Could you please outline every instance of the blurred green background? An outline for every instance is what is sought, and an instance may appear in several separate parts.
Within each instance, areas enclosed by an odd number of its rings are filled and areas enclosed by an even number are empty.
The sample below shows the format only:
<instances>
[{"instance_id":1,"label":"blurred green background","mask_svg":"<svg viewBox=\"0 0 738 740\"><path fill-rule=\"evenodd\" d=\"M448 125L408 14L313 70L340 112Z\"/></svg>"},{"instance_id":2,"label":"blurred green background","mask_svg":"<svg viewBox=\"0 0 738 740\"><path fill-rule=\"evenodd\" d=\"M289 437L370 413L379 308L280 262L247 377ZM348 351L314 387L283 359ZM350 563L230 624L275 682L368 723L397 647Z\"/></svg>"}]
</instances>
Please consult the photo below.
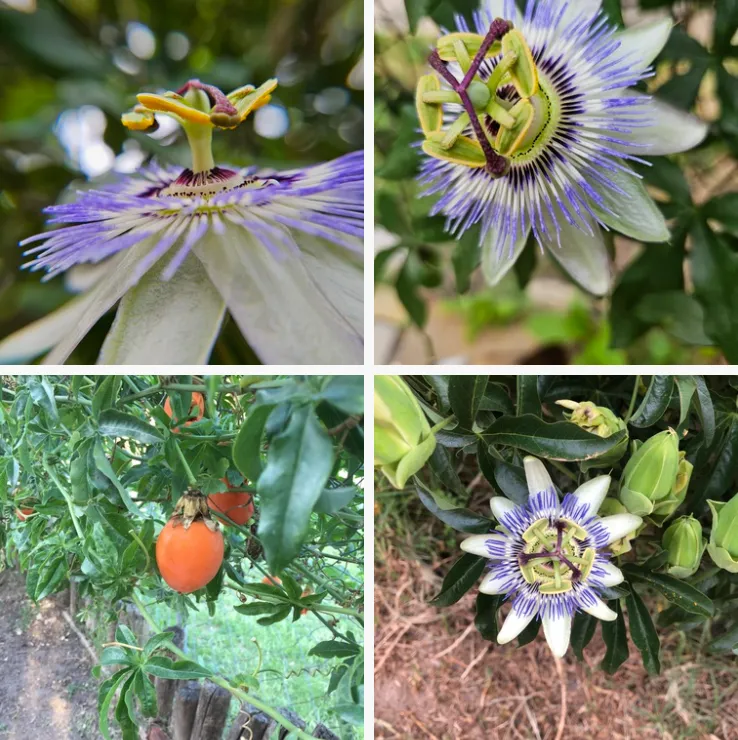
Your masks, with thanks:
<instances>
[{"instance_id":1,"label":"blurred green background","mask_svg":"<svg viewBox=\"0 0 738 740\"><path fill-rule=\"evenodd\" d=\"M699 115L710 126L706 141L688 153L667 157L646 157L651 166L637 167L671 227L672 239L668 244L640 244L617 235L610 241L616 277L613 294L602 300L584 294L530 241L510 274L494 289L487 288L480 276L478 232L471 228L458 243L445 234L443 217L428 215L436 198L422 198L417 176L421 152L414 98L418 77L427 72L427 57L442 28L454 28L454 12L469 18L481 0L375 0L375 245L375 360L379 363L419 364L429 362L479 364L714 364L738 362L738 67L738 0L602 0L610 24L621 27L669 16L675 24L669 41L654 63L655 76L639 87L676 107Z\"/></svg>"},{"instance_id":2,"label":"blurred green background","mask_svg":"<svg viewBox=\"0 0 738 740\"><path fill-rule=\"evenodd\" d=\"M280 83L269 104L236 130L214 133L214 154L217 163L239 165L258 164L283 169L328 160L363 147L363 1L355 0L0 0L0 338L49 312L67 300L82 274L41 284L40 275L19 270L24 260L17 242L44 229L43 207L74 196L74 190L93 178L108 180L115 172L130 173L154 156L163 163L189 164L189 149L177 125L161 117L161 129L151 136L127 131L120 123L120 115L134 104L137 91L175 90L194 77L227 91L246 84L259 84L276 75ZM234 325L226 322L211 359L212 363L258 362ZM112 317L102 319L69 361L93 364Z\"/></svg>"}]
</instances>

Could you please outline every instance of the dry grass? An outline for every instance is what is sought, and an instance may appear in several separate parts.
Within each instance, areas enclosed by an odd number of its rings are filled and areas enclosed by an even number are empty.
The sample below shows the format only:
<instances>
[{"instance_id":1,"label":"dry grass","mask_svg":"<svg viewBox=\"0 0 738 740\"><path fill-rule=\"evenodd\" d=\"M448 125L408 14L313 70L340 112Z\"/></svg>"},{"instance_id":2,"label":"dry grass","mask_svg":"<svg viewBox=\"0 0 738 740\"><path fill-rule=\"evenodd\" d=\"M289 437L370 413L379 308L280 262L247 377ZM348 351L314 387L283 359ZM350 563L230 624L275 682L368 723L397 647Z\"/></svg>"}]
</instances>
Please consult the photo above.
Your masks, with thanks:
<instances>
[{"instance_id":1,"label":"dry grass","mask_svg":"<svg viewBox=\"0 0 738 740\"><path fill-rule=\"evenodd\" d=\"M444 560L429 565L400 556L397 546L387 539L378 541L375 577L375 738L479 739L572 740L678 740L692 738L703 740L733 740L738 737L738 668L734 660L701 655L697 644L688 643L681 632L662 634L662 675L648 678L635 647L630 644L630 658L613 678L597 669L606 649L598 634L585 653L586 663L578 663L571 654L556 665L541 636L524 648L503 647L484 641L473 626L474 598L470 593L452 608L438 609L427 604L441 585L437 569L446 570Z\"/></svg>"}]
</instances>

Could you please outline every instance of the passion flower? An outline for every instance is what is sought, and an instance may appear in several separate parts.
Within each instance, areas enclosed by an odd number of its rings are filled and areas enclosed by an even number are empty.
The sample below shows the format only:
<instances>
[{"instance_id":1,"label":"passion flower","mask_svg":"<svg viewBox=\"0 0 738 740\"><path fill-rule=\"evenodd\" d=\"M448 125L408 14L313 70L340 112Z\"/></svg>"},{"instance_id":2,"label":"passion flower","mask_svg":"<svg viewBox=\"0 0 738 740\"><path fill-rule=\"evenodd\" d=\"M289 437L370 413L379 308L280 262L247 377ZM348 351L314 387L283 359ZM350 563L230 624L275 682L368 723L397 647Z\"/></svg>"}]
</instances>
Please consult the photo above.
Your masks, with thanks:
<instances>
[{"instance_id":1,"label":"passion flower","mask_svg":"<svg viewBox=\"0 0 738 740\"><path fill-rule=\"evenodd\" d=\"M610 476L599 476L586 482L560 502L550 477L541 461L532 457L525 457L524 466L530 497L523 507L503 497L492 497L490 504L492 512L503 529L491 533L467 537L460 545L464 551L489 559L488 571L478 588L484 594L505 594L513 604L496 638L502 645L516 638L533 619L540 618L548 645L556 657L566 654L570 639L572 616L580 610L606 621L616 620L616 614L601 598L603 590L623 582L623 574L610 560L608 545L634 531L642 522L641 517L626 513L600 518L597 514L611 483Z\"/></svg>"},{"instance_id":2,"label":"passion flower","mask_svg":"<svg viewBox=\"0 0 738 740\"><path fill-rule=\"evenodd\" d=\"M597 296L608 293L611 282L609 258L600 228L613 229L641 241L664 242L670 237L664 219L628 162L641 156L686 151L701 142L708 129L702 121L629 88L650 75L649 66L667 42L673 22L667 19L620 31L608 24L597 0L529 0L522 15L513 0L486 0L474 15L473 27L457 15L457 31L440 37L428 60L434 72L421 78L415 96L427 156L420 179L427 185L426 193L440 195L431 213L446 215L448 231L458 236L474 224L481 223L482 268L489 284L494 285L511 269L531 234L580 286Z\"/></svg>"},{"instance_id":3,"label":"passion flower","mask_svg":"<svg viewBox=\"0 0 738 740\"><path fill-rule=\"evenodd\" d=\"M223 166L215 163L210 146L214 129L233 129L268 101L278 82L270 79L258 88L248 85L226 95L217 88L193 79L176 92L138 94L139 104L121 118L127 129L153 131L157 114L172 117L182 126L191 149L192 165L186 168L153 164L115 184L80 193L76 201L49 207L50 223L63 227L24 239L31 270L45 270L47 280L82 264L98 264L94 286L55 312L0 342L0 361L20 362L50 351L45 363L63 363L105 312L119 304L114 325L107 336L98 360L99 364L201 364L207 361L227 310L262 363L329 364L357 364L363 361L363 153L357 152L327 163L284 172Z\"/></svg>"}]
</instances>

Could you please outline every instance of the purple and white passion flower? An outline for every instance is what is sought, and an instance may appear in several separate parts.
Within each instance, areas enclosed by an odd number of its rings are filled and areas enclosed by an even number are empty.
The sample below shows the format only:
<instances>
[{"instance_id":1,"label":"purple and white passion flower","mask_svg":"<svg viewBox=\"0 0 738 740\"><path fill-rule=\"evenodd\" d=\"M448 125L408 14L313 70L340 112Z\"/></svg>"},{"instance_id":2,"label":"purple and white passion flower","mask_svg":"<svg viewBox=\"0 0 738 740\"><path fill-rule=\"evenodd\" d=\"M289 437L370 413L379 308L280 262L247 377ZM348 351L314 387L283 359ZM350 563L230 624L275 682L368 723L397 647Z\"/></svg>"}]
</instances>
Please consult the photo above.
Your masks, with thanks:
<instances>
[{"instance_id":1,"label":"purple and white passion flower","mask_svg":"<svg viewBox=\"0 0 738 740\"><path fill-rule=\"evenodd\" d=\"M63 363L102 316L118 303L116 318L104 342L99 364L206 364L227 310L262 363L276 364L357 364L363 362L363 153L348 154L332 162L288 171L219 167L211 156L212 129L234 129L252 112L268 102L278 81L270 80L258 88L248 85L226 95L217 88L194 80L176 92L138 95L139 105L121 118L128 129L150 131L157 127L155 114L172 116L182 126L191 149L192 168L151 165L113 185L79 193L74 202L49 207L50 223L62 227L26 239L31 270L45 270L47 279L83 265L95 265L95 284L57 311L0 342L0 362L22 362L49 351L45 363Z\"/></svg>"},{"instance_id":2,"label":"purple and white passion flower","mask_svg":"<svg viewBox=\"0 0 738 740\"><path fill-rule=\"evenodd\" d=\"M673 24L669 18L618 31L600 11L601 0L528 0L524 14L517 9L515 0L485 0L470 25L457 16L457 31L440 37L428 60L434 72L420 79L415 100L425 140L421 179L428 195L439 195L431 213L446 215L448 232L458 236L474 224L481 224L482 268L488 283L495 286L513 266L531 235L582 288L595 295L606 295L611 287L610 261L601 229L612 229L643 242L664 242L670 238L666 222L628 161L641 161L639 157L686 151L703 141L708 128L701 120L630 88L652 74L650 65L667 42Z\"/></svg>"},{"instance_id":3,"label":"purple and white passion flower","mask_svg":"<svg viewBox=\"0 0 738 740\"><path fill-rule=\"evenodd\" d=\"M623 574L610 560L608 545L634 531L643 522L639 516L625 513L599 518L597 513L610 485L610 476L599 476L586 482L560 502L550 477L541 461L533 457L525 457L524 466L530 497L523 507L503 497L493 497L490 503L492 512L502 528L491 533L467 537L460 545L464 551L489 559L488 570L479 587L482 594L505 594L513 604L496 638L500 644L509 642L518 636L534 618L541 619L548 646L556 657L564 656L569 646L572 618L576 612L583 611L601 620L616 620L616 614L601 598L602 590L623 582Z\"/></svg>"}]
</instances>

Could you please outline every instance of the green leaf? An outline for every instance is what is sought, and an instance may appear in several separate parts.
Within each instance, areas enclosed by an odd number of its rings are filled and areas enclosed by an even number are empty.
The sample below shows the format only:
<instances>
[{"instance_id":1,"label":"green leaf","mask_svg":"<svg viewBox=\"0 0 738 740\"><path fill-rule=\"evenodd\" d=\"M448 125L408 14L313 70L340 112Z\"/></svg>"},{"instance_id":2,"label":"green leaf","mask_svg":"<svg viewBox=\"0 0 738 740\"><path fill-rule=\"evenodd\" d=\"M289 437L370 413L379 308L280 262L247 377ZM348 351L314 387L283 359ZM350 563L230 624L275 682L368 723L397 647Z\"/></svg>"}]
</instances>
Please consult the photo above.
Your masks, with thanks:
<instances>
[{"instance_id":1,"label":"green leaf","mask_svg":"<svg viewBox=\"0 0 738 740\"><path fill-rule=\"evenodd\" d=\"M106 456L101 443L98 440L93 449L93 458L98 470L111 482L118 492L126 508L137 517L145 516L140 509L135 505L127 491L122 485Z\"/></svg>"},{"instance_id":2,"label":"green leaf","mask_svg":"<svg viewBox=\"0 0 738 740\"><path fill-rule=\"evenodd\" d=\"M143 664L142 669L151 675L162 678L177 679L192 679L207 678L213 675L212 671L188 660L173 661L169 658L165 656L152 656Z\"/></svg>"},{"instance_id":3,"label":"green leaf","mask_svg":"<svg viewBox=\"0 0 738 740\"><path fill-rule=\"evenodd\" d=\"M601 456L616 446L626 434L626 430L619 431L607 438L601 438L584 430L569 422L560 422L548 423L533 415L525 415L517 417L501 417L485 430L482 436L484 443L499 446L504 445L525 450L531 454L552 460L569 461L589 460Z\"/></svg>"},{"instance_id":4,"label":"green leaf","mask_svg":"<svg viewBox=\"0 0 738 740\"><path fill-rule=\"evenodd\" d=\"M713 440L715 432L715 414L711 396L704 379L702 376L694 376L696 386L699 415L703 426L703 431L705 439L705 444L709 446Z\"/></svg>"},{"instance_id":5,"label":"green leaf","mask_svg":"<svg viewBox=\"0 0 738 740\"><path fill-rule=\"evenodd\" d=\"M361 648L358 644L337 639L336 640L324 641L318 643L309 651L308 655L324 658L342 658L357 655L361 652Z\"/></svg>"},{"instance_id":6,"label":"green leaf","mask_svg":"<svg viewBox=\"0 0 738 740\"><path fill-rule=\"evenodd\" d=\"M321 391L320 398L335 406L348 415L362 416L364 412L364 376L350 375L333 377Z\"/></svg>"},{"instance_id":7,"label":"green leaf","mask_svg":"<svg viewBox=\"0 0 738 740\"><path fill-rule=\"evenodd\" d=\"M697 385L693 376L675 376L674 379L678 390L680 403L680 415L679 426L681 427L687 420L693 397L696 391Z\"/></svg>"},{"instance_id":8,"label":"green leaf","mask_svg":"<svg viewBox=\"0 0 738 740\"><path fill-rule=\"evenodd\" d=\"M259 616L267 614L273 614L278 611L280 611L285 607L281 604L267 603L251 603L234 606L234 609L239 613L248 616Z\"/></svg>"},{"instance_id":9,"label":"green leaf","mask_svg":"<svg viewBox=\"0 0 738 740\"><path fill-rule=\"evenodd\" d=\"M487 560L478 556L466 552L453 565L444 579L440 593L429 602L435 606L449 606L459 601L475 583L484 570Z\"/></svg>"},{"instance_id":10,"label":"green leaf","mask_svg":"<svg viewBox=\"0 0 738 740\"><path fill-rule=\"evenodd\" d=\"M453 412L462 428L472 430L489 379L489 375L453 375L449 381L449 399Z\"/></svg>"},{"instance_id":11,"label":"green leaf","mask_svg":"<svg viewBox=\"0 0 738 740\"><path fill-rule=\"evenodd\" d=\"M266 626L280 622L287 618L293 610L292 606L288 605L283 607L271 615L257 620L258 624Z\"/></svg>"},{"instance_id":12,"label":"green leaf","mask_svg":"<svg viewBox=\"0 0 738 740\"><path fill-rule=\"evenodd\" d=\"M417 131L418 123L415 106L408 104L403 107L396 127L392 145L383 162L376 172L377 177L389 180L402 180L413 177L416 173L420 162L420 151L417 145L419 138Z\"/></svg>"},{"instance_id":13,"label":"green leaf","mask_svg":"<svg viewBox=\"0 0 738 740\"><path fill-rule=\"evenodd\" d=\"M619 601L614 601L614 609L618 615L616 621L606 621L602 623L602 633L607 649L605 656L600 664L601 669L612 676L629 656L629 652L627 638L625 622L621 606Z\"/></svg>"},{"instance_id":14,"label":"green leaf","mask_svg":"<svg viewBox=\"0 0 738 740\"><path fill-rule=\"evenodd\" d=\"M468 229L456 243L453 249L452 258L457 293L461 295L469 291L471 284L471 276L475 269L479 266L481 258L481 251L478 229Z\"/></svg>"},{"instance_id":15,"label":"green leaf","mask_svg":"<svg viewBox=\"0 0 738 740\"><path fill-rule=\"evenodd\" d=\"M438 479L442 486L457 496L467 498L466 489L460 480L453 461L452 453L446 448L441 445L437 444L431 456L428 460L428 464Z\"/></svg>"},{"instance_id":16,"label":"green leaf","mask_svg":"<svg viewBox=\"0 0 738 740\"><path fill-rule=\"evenodd\" d=\"M503 494L505 496L517 504L523 506L528 502L529 492L524 469L520 467L498 460L494 460L494 480L497 486Z\"/></svg>"},{"instance_id":17,"label":"green leaf","mask_svg":"<svg viewBox=\"0 0 738 740\"><path fill-rule=\"evenodd\" d=\"M516 405L517 415L531 414L539 416L541 412L541 405L538 393L537 384L538 377L534 375L525 375L519 374L516 379L517 387L517 400Z\"/></svg>"},{"instance_id":18,"label":"green leaf","mask_svg":"<svg viewBox=\"0 0 738 740\"><path fill-rule=\"evenodd\" d=\"M738 292L734 289L738 281L738 257L718 234L713 233L705 223L696 223L691 231L693 249L691 253L692 271L695 289L695 295L702 305L705 312L705 331L722 349L729 363L738 363Z\"/></svg>"},{"instance_id":19,"label":"green leaf","mask_svg":"<svg viewBox=\"0 0 738 740\"><path fill-rule=\"evenodd\" d=\"M629 421L631 425L638 427L650 427L660 420L669 406L674 384L674 378L670 375L653 375L645 396L641 403Z\"/></svg>"},{"instance_id":20,"label":"green leaf","mask_svg":"<svg viewBox=\"0 0 738 740\"><path fill-rule=\"evenodd\" d=\"M135 715L132 698L133 696L133 685L136 673L134 671L126 680L121 688L117 706L115 712L115 717L121 729L123 740L138 740L138 734L135 721Z\"/></svg>"},{"instance_id":21,"label":"green leaf","mask_svg":"<svg viewBox=\"0 0 738 740\"><path fill-rule=\"evenodd\" d=\"M99 419L99 431L103 436L117 438L132 439L145 444L154 444L163 440L163 437L155 427L147 422L130 414L112 409L101 412Z\"/></svg>"},{"instance_id":22,"label":"green leaf","mask_svg":"<svg viewBox=\"0 0 738 740\"><path fill-rule=\"evenodd\" d=\"M250 481L257 482L263 469L261 458L261 443L266 423L274 407L272 404L267 405L261 405L251 409L244 423L237 434L232 451L233 462L237 469Z\"/></svg>"},{"instance_id":23,"label":"green leaf","mask_svg":"<svg viewBox=\"0 0 738 740\"><path fill-rule=\"evenodd\" d=\"M147 659L157 650L165 646L165 643L170 642L174 636L174 632L162 632L150 637L145 646L143 655Z\"/></svg>"},{"instance_id":24,"label":"green leaf","mask_svg":"<svg viewBox=\"0 0 738 740\"><path fill-rule=\"evenodd\" d=\"M257 487L261 509L258 533L265 551L265 555L271 572L278 573L296 556L307 532L312 511L325 486L333 466L333 448L331 440L319 422L312 406L304 406L293 410L287 428L272 439L267 457L267 463L257 483Z\"/></svg>"},{"instance_id":25,"label":"green leaf","mask_svg":"<svg viewBox=\"0 0 738 740\"><path fill-rule=\"evenodd\" d=\"M42 376L40 380L33 378L28 382L28 387L31 397L37 405L41 407L52 419L58 419L58 412L53 389L47 377Z\"/></svg>"},{"instance_id":26,"label":"green leaf","mask_svg":"<svg viewBox=\"0 0 738 740\"><path fill-rule=\"evenodd\" d=\"M477 596L476 602L475 625L483 639L495 642L499 631L497 617L498 610L505 600L505 595L489 595L480 592Z\"/></svg>"},{"instance_id":27,"label":"green leaf","mask_svg":"<svg viewBox=\"0 0 738 740\"><path fill-rule=\"evenodd\" d=\"M630 631L634 643L641 654L644 667L650 675L659 675L661 668L659 655L660 651L660 644L659 637L649 612L641 598L633 588L626 598L626 605L628 610Z\"/></svg>"},{"instance_id":28,"label":"green leaf","mask_svg":"<svg viewBox=\"0 0 738 740\"><path fill-rule=\"evenodd\" d=\"M696 588L683 581L668 575L656 573L634 564L629 563L622 566L623 573L631 580L645 583L658 590L668 600L672 603L691 613L710 618L714 612L714 606L712 602L706 595Z\"/></svg>"},{"instance_id":29,"label":"green leaf","mask_svg":"<svg viewBox=\"0 0 738 740\"><path fill-rule=\"evenodd\" d=\"M314 512L324 514L332 514L349 505L359 492L359 489L355 486L343 486L335 488L327 488L322 491L314 507Z\"/></svg>"},{"instance_id":30,"label":"green leaf","mask_svg":"<svg viewBox=\"0 0 738 740\"><path fill-rule=\"evenodd\" d=\"M419 293L419 284L414 263L416 262L412 253L409 253L403 266L399 271L395 285L398 296L413 323L422 329L427 321L427 307L425 301Z\"/></svg>"},{"instance_id":31,"label":"green leaf","mask_svg":"<svg viewBox=\"0 0 738 740\"><path fill-rule=\"evenodd\" d=\"M494 521L479 515L468 509L455 507L451 502L443 500L442 495L435 493L426 487L416 476L414 480L419 498L425 507L437 518L458 531L477 534L490 532L494 525Z\"/></svg>"},{"instance_id":32,"label":"green leaf","mask_svg":"<svg viewBox=\"0 0 738 740\"><path fill-rule=\"evenodd\" d=\"M731 629L715 638L710 642L708 647L711 652L728 652L733 651L738 645L738 623L731 628Z\"/></svg>"},{"instance_id":33,"label":"green leaf","mask_svg":"<svg viewBox=\"0 0 738 740\"><path fill-rule=\"evenodd\" d=\"M707 472L707 476L700 486L691 487L691 494L688 499L688 510L697 512L702 509L707 500L722 500L728 491L733 492L733 485L736 478L736 465L738 461L738 413L732 413L726 416L726 424L724 433L711 455L712 462Z\"/></svg>"},{"instance_id":34,"label":"green leaf","mask_svg":"<svg viewBox=\"0 0 738 740\"><path fill-rule=\"evenodd\" d=\"M719 222L729 230L738 234L738 193L733 192L723 194L716 197L711 200L702 207L702 213L707 218L713 219Z\"/></svg>"},{"instance_id":35,"label":"green leaf","mask_svg":"<svg viewBox=\"0 0 738 740\"><path fill-rule=\"evenodd\" d=\"M131 669L126 668L119 671L101 684L98 694L99 722L99 729L101 734L105 740L111 740L110 736L108 714L110 706L119 688L129 677L131 673Z\"/></svg>"},{"instance_id":36,"label":"green leaf","mask_svg":"<svg viewBox=\"0 0 738 740\"><path fill-rule=\"evenodd\" d=\"M572 623L571 644L574 654L580 662L584 661L583 651L591 641L596 631L599 620L587 613L581 611L576 613Z\"/></svg>"},{"instance_id":37,"label":"green leaf","mask_svg":"<svg viewBox=\"0 0 738 740\"><path fill-rule=\"evenodd\" d=\"M515 411L515 407L506 387L500 384L489 382L486 388L484 396L480 405L480 410L492 411L507 414L514 415Z\"/></svg>"},{"instance_id":38,"label":"green leaf","mask_svg":"<svg viewBox=\"0 0 738 740\"><path fill-rule=\"evenodd\" d=\"M39 602L51 594L59 590L66 580L68 571L66 559L63 552L57 551L48 558L39 569L35 586L34 593L30 595L35 602Z\"/></svg>"},{"instance_id":39,"label":"green leaf","mask_svg":"<svg viewBox=\"0 0 738 740\"><path fill-rule=\"evenodd\" d=\"M100 658L100 665L106 666L119 664L128 665L133 665L134 662L131 656L131 651L115 646L104 648Z\"/></svg>"},{"instance_id":40,"label":"green leaf","mask_svg":"<svg viewBox=\"0 0 738 740\"><path fill-rule=\"evenodd\" d=\"M133 689L140 703L143 715L147 717L156 717L158 712L158 706L155 688L150 679L146 676L142 670L136 670L135 677L133 683Z\"/></svg>"},{"instance_id":41,"label":"green leaf","mask_svg":"<svg viewBox=\"0 0 738 740\"><path fill-rule=\"evenodd\" d=\"M99 416L101 412L115 405L122 381L122 377L115 375L109 375L104 377L102 381L98 386L94 394L92 401L92 410L95 417Z\"/></svg>"}]
</instances>

